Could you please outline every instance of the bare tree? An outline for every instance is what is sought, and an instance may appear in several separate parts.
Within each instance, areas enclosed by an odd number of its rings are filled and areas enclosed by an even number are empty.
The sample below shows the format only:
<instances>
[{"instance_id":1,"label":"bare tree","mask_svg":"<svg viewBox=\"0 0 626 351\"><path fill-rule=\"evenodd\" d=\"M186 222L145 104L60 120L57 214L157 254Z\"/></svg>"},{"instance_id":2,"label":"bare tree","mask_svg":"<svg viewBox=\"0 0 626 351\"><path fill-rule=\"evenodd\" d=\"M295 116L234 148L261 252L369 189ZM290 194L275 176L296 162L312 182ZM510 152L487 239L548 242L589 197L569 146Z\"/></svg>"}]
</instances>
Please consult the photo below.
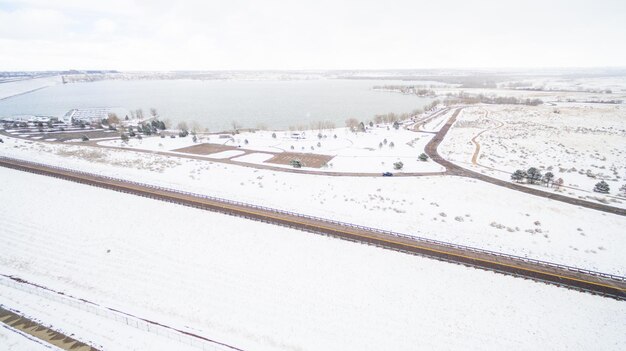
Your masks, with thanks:
<instances>
[{"instance_id":1,"label":"bare tree","mask_svg":"<svg viewBox=\"0 0 626 351\"><path fill-rule=\"evenodd\" d=\"M171 120L167 119L166 119L162 121L164 122L163 123L166 129L168 129L172 127L172 123Z\"/></svg>"},{"instance_id":2,"label":"bare tree","mask_svg":"<svg viewBox=\"0 0 626 351\"><path fill-rule=\"evenodd\" d=\"M350 130L354 132L358 130L357 129L359 125L359 121L355 118L350 118L345 121L346 125Z\"/></svg>"},{"instance_id":3,"label":"bare tree","mask_svg":"<svg viewBox=\"0 0 626 351\"><path fill-rule=\"evenodd\" d=\"M116 113L108 113L107 123L110 125L116 125L120 123L120 120Z\"/></svg>"},{"instance_id":4,"label":"bare tree","mask_svg":"<svg viewBox=\"0 0 626 351\"><path fill-rule=\"evenodd\" d=\"M242 126L236 121L232 121L231 124L233 131L237 132L238 130L242 128Z\"/></svg>"},{"instance_id":5,"label":"bare tree","mask_svg":"<svg viewBox=\"0 0 626 351\"><path fill-rule=\"evenodd\" d=\"M558 189L562 186L563 186L564 182L565 181L561 178L558 178L557 180L553 182L553 186Z\"/></svg>"},{"instance_id":6,"label":"bare tree","mask_svg":"<svg viewBox=\"0 0 626 351\"><path fill-rule=\"evenodd\" d=\"M177 124L177 128L182 131L185 130L183 131L188 131L189 128L188 127L187 123L184 121L182 121Z\"/></svg>"},{"instance_id":7,"label":"bare tree","mask_svg":"<svg viewBox=\"0 0 626 351\"><path fill-rule=\"evenodd\" d=\"M158 114L157 110L154 108L150 108L150 114L153 118L157 116Z\"/></svg>"},{"instance_id":8,"label":"bare tree","mask_svg":"<svg viewBox=\"0 0 626 351\"><path fill-rule=\"evenodd\" d=\"M190 124L190 128L192 133L196 133L200 131L201 131L202 128L200 124L196 121L192 121Z\"/></svg>"}]
</instances>

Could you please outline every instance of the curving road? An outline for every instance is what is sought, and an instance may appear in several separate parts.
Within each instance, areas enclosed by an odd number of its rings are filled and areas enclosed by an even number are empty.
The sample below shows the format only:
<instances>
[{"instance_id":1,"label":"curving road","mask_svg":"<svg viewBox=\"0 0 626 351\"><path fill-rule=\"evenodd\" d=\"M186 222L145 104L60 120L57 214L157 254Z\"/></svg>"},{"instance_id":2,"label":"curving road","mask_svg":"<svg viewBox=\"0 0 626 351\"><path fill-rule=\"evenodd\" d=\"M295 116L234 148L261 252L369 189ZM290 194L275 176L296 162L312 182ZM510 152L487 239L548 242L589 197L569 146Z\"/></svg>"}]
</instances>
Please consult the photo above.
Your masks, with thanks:
<instances>
[{"instance_id":1,"label":"curving road","mask_svg":"<svg viewBox=\"0 0 626 351\"><path fill-rule=\"evenodd\" d=\"M522 185L488 176L459 166L443 158L438 152L438 147L448 132L451 127L455 122L458 115L463 107L459 107L436 135L425 147L425 152L433 161L438 163L446 168L447 174L471 178L503 187L533 195L578 206L592 209L622 216L626 216L626 209L616 207L593 202L575 198L527 187Z\"/></svg>"}]
</instances>

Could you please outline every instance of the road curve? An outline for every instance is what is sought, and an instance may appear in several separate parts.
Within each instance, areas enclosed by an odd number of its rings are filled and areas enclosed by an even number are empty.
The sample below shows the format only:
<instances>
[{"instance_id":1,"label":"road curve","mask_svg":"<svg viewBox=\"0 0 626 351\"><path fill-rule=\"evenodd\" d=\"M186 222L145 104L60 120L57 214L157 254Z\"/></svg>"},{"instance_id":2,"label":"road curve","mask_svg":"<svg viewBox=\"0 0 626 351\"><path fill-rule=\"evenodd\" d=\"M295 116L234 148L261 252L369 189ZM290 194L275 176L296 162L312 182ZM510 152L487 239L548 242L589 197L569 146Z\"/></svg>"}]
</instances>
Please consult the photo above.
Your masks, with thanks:
<instances>
[{"instance_id":1,"label":"road curve","mask_svg":"<svg viewBox=\"0 0 626 351\"><path fill-rule=\"evenodd\" d=\"M496 185L529 194L578 206L605 212L622 216L626 216L626 209L616 207L593 202L531 188L522 185L488 176L459 166L443 158L438 152L438 147L448 132L451 127L455 122L458 115L463 107L458 107L451 117L435 136L425 147L425 152L433 161L438 163L446 168L446 174L471 178Z\"/></svg>"},{"instance_id":2,"label":"road curve","mask_svg":"<svg viewBox=\"0 0 626 351\"><path fill-rule=\"evenodd\" d=\"M211 211L217 212L331 236L390 249L429 257L557 285L610 297L621 300L626 300L626 277L612 275L586 270L468 247L369 228L274 209L209 197L107 177L18 160L0 157L0 166L122 192Z\"/></svg>"}]
</instances>

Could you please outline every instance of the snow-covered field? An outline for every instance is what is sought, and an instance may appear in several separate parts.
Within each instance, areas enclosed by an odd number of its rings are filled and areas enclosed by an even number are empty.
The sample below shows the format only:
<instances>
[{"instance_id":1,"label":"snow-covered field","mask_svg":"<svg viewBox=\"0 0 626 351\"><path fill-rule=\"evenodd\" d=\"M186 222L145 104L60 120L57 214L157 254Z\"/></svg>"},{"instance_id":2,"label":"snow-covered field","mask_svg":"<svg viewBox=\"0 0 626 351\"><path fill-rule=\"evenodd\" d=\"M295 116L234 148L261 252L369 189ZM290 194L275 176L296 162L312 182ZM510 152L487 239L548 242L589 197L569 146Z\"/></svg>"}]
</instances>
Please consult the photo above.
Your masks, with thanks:
<instances>
[{"instance_id":1,"label":"snow-covered field","mask_svg":"<svg viewBox=\"0 0 626 351\"><path fill-rule=\"evenodd\" d=\"M2 99L32 91L38 89L62 83L61 82L61 76L56 76L54 77L37 78L33 79L21 80L13 82L0 83L0 99Z\"/></svg>"},{"instance_id":2,"label":"snow-covered field","mask_svg":"<svg viewBox=\"0 0 626 351\"><path fill-rule=\"evenodd\" d=\"M45 344L31 336L14 329L1 323L0 324L0 346L2 346L2 350L9 351L59 351L62 350L49 344ZM2 294L0 292L0 298L2 298Z\"/></svg>"},{"instance_id":3,"label":"snow-covered field","mask_svg":"<svg viewBox=\"0 0 626 351\"><path fill-rule=\"evenodd\" d=\"M14 157L82 170L261 205L451 242L616 274L626 275L626 261L622 258L626 247L626 239L623 234L626 226L626 218L574 206L464 178L445 176L399 178L395 177L334 177L278 172L210 162L149 154L141 154L126 150L108 150L72 145L56 145L8 138L0 146L0 155Z\"/></svg>"},{"instance_id":4,"label":"snow-covered field","mask_svg":"<svg viewBox=\"0 0 626 351\"><path fill-rule=\"evenodd\" d=\"M507 276L290 229L194 209L41 176L0 168L3 185L0 189L0 270L62 292L159 322L175 326L249 350L414 350L480 349L621 350L625 348L626 305L618 301ZM166 339L159 345L158 338L95 315L86 316L80 311L0 284L0 302L38 317L40 321L108 349L187 349Z\"/></svg>"},{"instance_id":5,"label":"snow-covered field","mask_svg":"<svg viewBox=\"0 0 626 351\"><path fill-rule=\"evenodd\" d=\"M471 168L498 178L509 180L511 173L518 169L526 170L531 167L537 167L544 173L551 172L555 175L554 179L563 178L565 187L561 191L567 195L608 203L614 206L626 207L626 197L616 198L619 194L619 188L626 184L626 109L619 105L563 105L553 106L524 107L512 106L480 106L464 109L439 148L442 156L463 166ZM593 192L594 185L602 179L611 186L610 197ZM470 140L482 132L476 140L480 145L480 153L477 159L477 166L470 163L476 147Z\"/></svg>"},{"instance_id":6,"label":"snow-covered field","mask_svg":"<svg viewBox=\"0 0 626 351\"><path fill-rule=\"evenodd\" d=\"M306 153L335 156L327 166L317 170L337 172L371 172L375 173L388 171L399 172L425 172L432 173L445 171L445 168L431 161L425 162L419 161L417 157L421 154L433 135L426 133L417 133L401 128L397 130L388 125L372 126L365 132L354 133L345 128L339 128L328 130L311 130L303 132L273 131L244 132L228 138L221 138L217 135L200 135L197 143L207 143L238 147L248 150L277 153L288 152ZM195 145L191 137L181 138L168 138L151 137L138 140L133 138L126 145L119 140L101 141L101 145L160 151L170 151ZM239 158L234 160L250 163L263 163L267 158L256 156ZM221 158L233 156L232 152L208 154L206 158ZM403 162L402 170L394 169L394 162ZM292 168L288 164L284 167Z\"/></svg>"}]
</instances>

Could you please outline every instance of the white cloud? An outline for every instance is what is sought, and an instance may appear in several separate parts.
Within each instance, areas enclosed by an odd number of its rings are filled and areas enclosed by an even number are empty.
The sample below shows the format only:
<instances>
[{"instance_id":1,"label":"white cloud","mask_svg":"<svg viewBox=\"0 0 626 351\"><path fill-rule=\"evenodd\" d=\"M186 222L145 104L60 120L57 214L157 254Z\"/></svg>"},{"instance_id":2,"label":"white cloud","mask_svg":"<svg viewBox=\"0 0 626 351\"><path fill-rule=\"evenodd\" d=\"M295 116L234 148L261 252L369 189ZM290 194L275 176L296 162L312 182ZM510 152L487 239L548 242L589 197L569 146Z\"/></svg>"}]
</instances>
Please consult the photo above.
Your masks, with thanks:
<instances>
[{"instance_id":1,"label":"white cloud","mask_svg":"<svg viewBox=\"0 0 626 351\"><path fill-rule=\"evenodd\" d=\"M65 32L65 27L72 21L61 12L55 10L34 8L36 9L27 8L13 11L0 11L0 38L7 38L27 40L45 37L46 38L60 38Z\"/></svg>"},{"instance_id":2,"label":"white cloud","mask_svg":"<svg viewBox=\"0 0 626 351\"><path fill-rule=\"evenodd\" d=\"M108 1L60 0L52 2L41 0L17 0L4 10L0 7L0 36L3 40L3 52L0 56L0 69L114 68L124 70L151 69L290 69L464 67L500 67L625 65L626 48L620 44L626 34L626 26L621 16L626 10L626 3L609 0L589 1L559 0L548 3L537 0L519 2L486 0L478 1L445 0L436 2L400 0L387 2L368 0L331 1L327 0L309 1L248 0L216 1L112 0Z\"/></svg>"},{"instance_id":3,"label":"white cloud","mask_svg":"<svg viewBox=\"0 0 626 351\"><path fill-rule=\"evenodd\" d=\"M111 20L107 19L99 19L94 23L94 27L95 31L101 33L110 34L115 32L117 28L117 23Z\"/></svg>"}]
</instances>

